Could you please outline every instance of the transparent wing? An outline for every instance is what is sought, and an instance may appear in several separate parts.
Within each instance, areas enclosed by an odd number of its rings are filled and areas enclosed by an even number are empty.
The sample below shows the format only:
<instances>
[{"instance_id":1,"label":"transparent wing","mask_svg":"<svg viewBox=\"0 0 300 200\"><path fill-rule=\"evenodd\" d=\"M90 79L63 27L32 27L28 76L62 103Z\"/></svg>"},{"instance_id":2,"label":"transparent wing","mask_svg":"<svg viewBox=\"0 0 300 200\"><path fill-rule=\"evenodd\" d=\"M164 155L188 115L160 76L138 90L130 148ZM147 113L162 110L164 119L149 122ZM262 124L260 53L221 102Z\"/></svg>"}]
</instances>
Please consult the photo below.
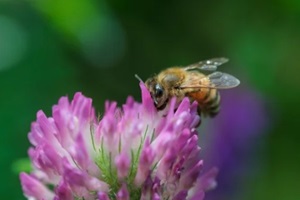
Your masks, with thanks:
<instances>
[{"instance_id":1,"label":"transparent wing","mask_svg":"<svg viewBox=\"0 0 300 200\"><path fill-rule=\"evenodd\" d=\"M209 78L210 84L214 86L215 88L222 89L232 88L237 86L241 83L240 82L238 79L231 75L226 73L219 72L215 72L207 76Z\"/></svg>"},{"instance_id":2,"label":"transparent wing","mask_svg":"<svg viewBox=\"0 0 300 200\"><path fill-rule=\"evenodd\" d=\"M218 58L214 58L198 62L188 66L184 67L185 70L202 70L213 71L217 70L217 67L227 62L228 62L229 59L222 57Z\"/></svg>"},{"instance_id":3,"label":"transparent wing","mask_svg":"<svg viewBox=\"0 0 300 200\"><path fill-rule=\"evenodd\" d=\"M240 83L240 81L236 78L233 76L229 74L217 71L210 74L209 75L199 79L190 79L190 81L186 81L185 83L181 85L181 88L208 88L223 89L227 89L235 87L239 85Z\"/></svg>"}]
</instances>

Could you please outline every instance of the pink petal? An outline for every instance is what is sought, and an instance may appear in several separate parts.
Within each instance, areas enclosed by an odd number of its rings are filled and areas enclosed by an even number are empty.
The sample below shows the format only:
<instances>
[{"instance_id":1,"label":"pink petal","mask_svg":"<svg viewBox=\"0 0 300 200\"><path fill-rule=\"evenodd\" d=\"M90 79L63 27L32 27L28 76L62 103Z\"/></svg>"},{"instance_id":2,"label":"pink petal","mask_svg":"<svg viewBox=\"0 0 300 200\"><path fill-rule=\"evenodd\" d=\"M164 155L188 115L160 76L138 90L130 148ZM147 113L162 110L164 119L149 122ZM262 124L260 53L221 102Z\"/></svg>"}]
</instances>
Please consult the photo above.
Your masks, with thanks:
<instances>
[{"instance_id":1,"label":"pink petal","mask_svg":"<svg viewBox=\"0 0 300 200\"><path fill-rule=\"evenodd\" d=\"M117 170L118 174L118 178L121 179L125 177L126 176L127 176L128 171L130 167L130 158L124 153L119 155L115 158L115 163Z\"/></svg>"},{"instance_id":2,"label":"pink petal","mask_svg":"<svg viewBox=\"0 0 300 200\"><path fill-rule=\"evenodd\" d=\"M33 177L25 173L21 173L20 176L22 187L24 194L27 198L34 198L38 199L51 200L54 198L54 194L43 184L39 181Z\"/></svg>"},{"instance_id":3,"label":"pink petal","mask_svg":"<svg viewBox=\"0 0 300 200\"><path fill-rule=\"evenodd\" d=\"M155 112L156 114L156 109L153 102L152 98L148 90L143 82L139 82L141 83L139 84L141 89L142 95L142 103L143 107L148 114L152 116L153 116Z\"/></svg>"},{"instance_id":4,"label":"pink petal","mask_svg":"<svg viewBox=\"0 0 300 200\"><path fill-rule=\"evenodd\" d=\"M138 187L139 186L145 181L148 176L150 172L150 169L152 165L154 158L155 154L152 148L150 146L149 141L148 139L145 143L141 153L138 167L137 172L135 179L135 183Z\"/></svg>"},{"instance_id":5,"label":"pink petal","mask_svg":"<svg viewBox=\"0 0 300 200\"><path fill-rule=\"evenodd\" d=\"M203 200L205 196L205 193L201 190L197 190L195 194L191 195L193 196L187 199L189 200Z\"/></svg>"},{"instance_id":6,"label":"pink petal","mask_svg":"<svg viewBox=\"0 0 300 200\"><path fill-rule=\"evenodd\" d=\"M197 185L197 187L198 187L205 191L213 189L217 186L217 183L215 179L218 173L218 169L214 167L214 168L211 169L199 178Z\"/></svg>"},{"instance_id":7,"label":"pink petal","mask_svg":"<svg viewBox=\"0 0 300 200\"><path fill-rule=\"evenodd\" d=\"M99 192L98 195L98 200L110 200L107 194L103 192Z\"/></svg>"},{"instance_id":8,"label":"pink petal","mask_svg":"<svg viewBox=\"0 0 300 200\"><path fill-rule=\"evenodd\" d=\"M117 200L129 200L129 193L125 184L124 183L119 191L118 190L117 196Z\"/></svg>"},{"instance_id":9,"label":"pink petal","mask_svg":"<svg viewBox=\"0 0 300 200\"><path fill-rule=\"evenodd\" d=\"M72 192L70 188L66 182L62 180L59 184L57 188L55 188L55 195L56 193L55 199L59 200L63 199L64 200L73 200L73 196Z\"/></svg>"},{"instance_id":10,"label":"pink petal","mask_svg":"<svg viewBox=\"0 0 300 200\"><path fill-rule=\"evenodd\" d=\"M182 191L177 194L176 195L173 199L174 200L182 200L186 199L188 192L185 190Z\"/></svg>"}]
</instances>

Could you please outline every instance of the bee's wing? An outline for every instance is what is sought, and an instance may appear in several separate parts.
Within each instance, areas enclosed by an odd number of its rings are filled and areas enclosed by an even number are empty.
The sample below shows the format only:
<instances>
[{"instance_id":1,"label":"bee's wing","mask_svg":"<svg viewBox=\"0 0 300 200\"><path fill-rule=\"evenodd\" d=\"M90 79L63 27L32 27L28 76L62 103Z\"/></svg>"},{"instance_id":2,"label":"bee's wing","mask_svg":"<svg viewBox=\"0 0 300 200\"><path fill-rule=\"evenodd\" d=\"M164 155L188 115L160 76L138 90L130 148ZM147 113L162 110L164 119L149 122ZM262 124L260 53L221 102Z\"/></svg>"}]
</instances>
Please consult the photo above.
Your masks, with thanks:
<instances>
[{"instance_id":1,"label":"bee's wing","mask_svg":"<svg viewBox=\"0 0 300 200\"><path fill-rule=\"evenodd\" d=\"M227 60L229 59L222 57L218 58L214 58L198 62L185 67L184 68L186 71L191 70L202 70L213 71L217 70L217 67L229 61Z\"/></svg>"},{"instance_id":2,"label":"bee's wing","mask_svg":"<svg viewBox=\"0 0 300 200\"><path fill-rule=\"evenodd\" d=\"M216 71L200 79L195 76L193 76L189 77L187 81L186 81L179 87L183 89L186 88L208 88L223 89L227 89L235 87L239 85L240 83L240 81L236 78L233 76L229 74L217 71Z\"/></svg>"},{"instance_id":3,"label":"bee's wing","mask_svg":"<svg viewBox=\"0 0 300 200\"><path fill-rule=\"evenodd\" d=\"M207 76L209 78L210 84L214 86L215 88L222 89L232 88L237 86L241 83L240 82L238 79L231 75L226 73L220 72L217 71Z\"/></svg>"}]
</instances>

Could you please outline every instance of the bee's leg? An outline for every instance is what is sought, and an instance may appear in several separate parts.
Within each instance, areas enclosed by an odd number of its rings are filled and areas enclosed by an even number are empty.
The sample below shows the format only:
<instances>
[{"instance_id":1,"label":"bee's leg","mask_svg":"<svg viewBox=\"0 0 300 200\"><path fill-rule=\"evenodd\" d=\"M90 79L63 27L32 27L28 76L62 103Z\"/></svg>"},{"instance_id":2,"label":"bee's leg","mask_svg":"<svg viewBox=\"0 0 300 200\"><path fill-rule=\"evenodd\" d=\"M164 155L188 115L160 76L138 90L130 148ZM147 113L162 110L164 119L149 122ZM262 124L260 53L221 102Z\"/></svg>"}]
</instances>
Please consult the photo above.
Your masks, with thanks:
<instances>
[{"instance_id":1,"label":"bee's leg","mask_svg":"<svg viewBox=\"0 0 300 200\"><path fill-rule=\"evenodd\" d=\"M198 115L201 116L202 111L200 107L201 106L198 106L197 111Z\"/></svg>"},{"instance_id":2,"label":"bee's leg","mask_svg":"<svg viewBox=\"0 0 300 200\"><path fill-rule=\"evenodd\" d=\"M164 103L159 107L155 106L157 107L157 110L161 110L165 109L169 101L169 99L166 99Z\"/></svg>"},{"instance_id":3,"label":"bee's leg","mask_svg":"<svg viewBox=\"0 0 300 200\"><path fill-rule=\"evenodd\" d=\"M195 126L195 128L197 128L201 125L202 121L201 114L200 116L200 120L199 121Z\"/></svg>"},{"instance_id":4,"label":"bee's leg","mask_svg":"<svg viewBox=\"0 0 300 200\"><path fill-rule=\"evenodd\" d=\"M197 110L197 112L200 117L200 119L198 123L197 123L195 127L197 128L198 127L201 125L202 119L203 114L200 107L198 105Z\"/></svg>"}]
</instances>

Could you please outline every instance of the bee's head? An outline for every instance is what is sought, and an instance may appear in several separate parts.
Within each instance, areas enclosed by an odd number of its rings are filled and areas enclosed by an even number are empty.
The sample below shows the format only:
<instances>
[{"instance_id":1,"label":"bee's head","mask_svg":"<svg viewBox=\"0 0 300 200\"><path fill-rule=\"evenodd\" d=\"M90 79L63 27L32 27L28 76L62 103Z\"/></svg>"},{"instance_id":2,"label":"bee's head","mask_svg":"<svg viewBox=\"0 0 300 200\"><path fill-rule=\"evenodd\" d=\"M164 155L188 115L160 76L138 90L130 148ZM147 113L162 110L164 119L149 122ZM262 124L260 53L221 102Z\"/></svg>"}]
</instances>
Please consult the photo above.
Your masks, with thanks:
<instances>
[{"instance_id":1,"label":"bee's head","mask_svg":"<svg viewBox=\"0 0 300 200\"><path fill-rule=\"evenodd\" d=\"M168 101L168 91L159 83L158 82L156 77L151 77L153 78L149 78L145 83L145 84L149 91L154 102L155 107L160 110L165 108L166 105Z\"/></svg>"}]
</instances>

